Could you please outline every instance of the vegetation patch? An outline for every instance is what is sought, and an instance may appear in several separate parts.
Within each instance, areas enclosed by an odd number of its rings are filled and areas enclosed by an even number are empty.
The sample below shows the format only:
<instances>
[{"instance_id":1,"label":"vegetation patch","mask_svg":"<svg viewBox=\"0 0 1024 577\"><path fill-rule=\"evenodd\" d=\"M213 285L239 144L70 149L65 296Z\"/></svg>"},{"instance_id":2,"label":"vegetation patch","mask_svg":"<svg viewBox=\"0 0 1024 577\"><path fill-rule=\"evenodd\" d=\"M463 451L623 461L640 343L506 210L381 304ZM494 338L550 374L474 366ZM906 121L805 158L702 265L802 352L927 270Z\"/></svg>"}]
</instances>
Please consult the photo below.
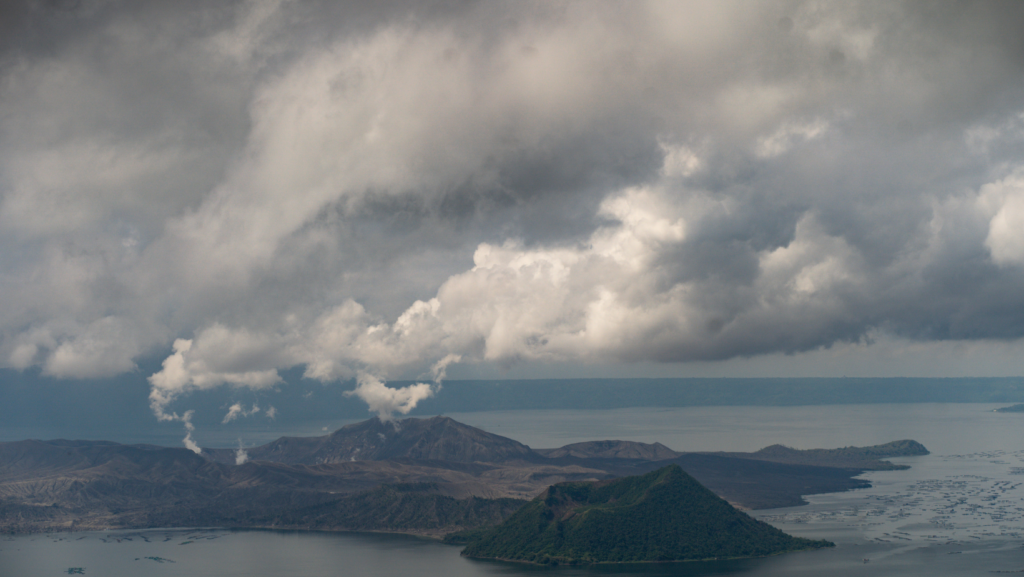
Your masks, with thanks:
<instances>
[{"instance_id":1,"label":"vegetation patch","mask_svg":"<svg viewBox=\"0 0 1024 577\"><path fill-rule=\"evenodd\" d=\"M467 556L547 564L580 564L700 560L767 556L785 552L835 546L827 541L815 541L791 536L736 509L701 485L675 464L643 475L599 482L567 483L554 485L497 527L483 531L470 541L462 554ZM451 543L466 535L453 537Z\"/></svg>"}]
</instances>

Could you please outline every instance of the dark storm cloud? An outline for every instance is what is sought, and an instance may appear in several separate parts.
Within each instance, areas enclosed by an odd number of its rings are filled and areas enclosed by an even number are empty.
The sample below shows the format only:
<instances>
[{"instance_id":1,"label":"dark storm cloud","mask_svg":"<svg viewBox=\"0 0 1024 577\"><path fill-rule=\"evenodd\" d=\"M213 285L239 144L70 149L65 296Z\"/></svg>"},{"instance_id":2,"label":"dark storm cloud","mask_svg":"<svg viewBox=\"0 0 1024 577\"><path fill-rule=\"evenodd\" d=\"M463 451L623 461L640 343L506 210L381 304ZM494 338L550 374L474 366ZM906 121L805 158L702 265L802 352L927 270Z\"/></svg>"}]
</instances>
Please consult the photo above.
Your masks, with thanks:
<instances>
[{"instance_id":1,"label":"dark storm cloud","mask_svg":"<svg viewBox=\"0 0 1024 577\"><path fill-rule=\"evenodd\" d=\"M161 411L182 393L226 384L275 387L279 369L305 365L307 376L327 381L362 373L360 391L383 411L416 399L389 397L379 380L399 374L441 374L450 363L497 363L696 361L807 351L889 335L910 340L1015 340L1022 337L1024 244L1024 5L1012 3L414 3L258 2L211 4L79 1L6 5L0 80L0 285L9 304L0 315L0 359L58 376L97 376L130 370L140 356L175 348L153 380L155 409Z\"/></svg>"}]
</instances>

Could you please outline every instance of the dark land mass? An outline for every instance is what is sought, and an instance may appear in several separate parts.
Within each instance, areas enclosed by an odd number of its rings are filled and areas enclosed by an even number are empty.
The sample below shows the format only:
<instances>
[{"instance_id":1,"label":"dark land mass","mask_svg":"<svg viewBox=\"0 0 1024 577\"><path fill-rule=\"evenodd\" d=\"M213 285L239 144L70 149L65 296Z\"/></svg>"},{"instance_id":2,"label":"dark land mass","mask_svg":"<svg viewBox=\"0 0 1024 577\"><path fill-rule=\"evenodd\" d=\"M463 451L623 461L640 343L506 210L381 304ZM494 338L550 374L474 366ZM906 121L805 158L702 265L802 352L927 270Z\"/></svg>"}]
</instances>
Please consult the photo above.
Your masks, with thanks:
<instances>
[{"instance_id":1,"label":"dark land mass","mask_svg":"<svg viewBox=\"0 0 1024 577\"><path fill-rule=\"evenodd\" d=\"M1024 404L1016 404L1011 406L998 408L994 410L994 412L1005 413L1024 413Z\"/></svg>"},{"instance_id":2,"label":"dark land mass","mask_svg":"<svg viewBox=\"0 0 1024 577\"><path fill-rule=\"evenodd\" d=\"M683 454L672 450L660 443L651 444L637 442L610 440L592 441L571 444L555 449L534 449L539 453L548 458L560 458L564 457L625 459L646 460L665 460L677 457Z\"/></svg>"},{"instance_id":3,"label":"dark land mass","mask_svg":"<svg viewBox=\"0 0 1024 577\"><path fill-rule=\"evenodd\" d=\"M910 467L882 460L892 457L928 455L929 451L920 443L910 440L902 440L869 447L849 447L833 449L819 449L799 450L776 444L752 453L712 453L717 455L781 463L823 466L863 470L902 470Z\"/></svg>"},{"instance_id":4,"label":"dark land mass","mask_svg":"<svg viewBox=\"0 0 1024 577\"><path fill-rule=\"evenodd\" d=\"M497 527L478 533L462 552L464 556L547 564L578 564L679 561L767 556L784 552L833 546L830 542L796 538L738 511L688 475L677 465L669 465L644 475L597 482L565 483L552 486Z\"/></svg>"},{"instance_id":5,"label":"dark land mass","mask_svg":"<svg viewBox=\"0 0 1024 577\"><path fill-rule=\"evenodd\" d=\"M36 440L0 443L0 531L19 532L186 526L205 526L388 531L440 536L451 531L493 526L555 483L596 481L641 474L675 464L735 507L753 509L803 504L802 495L841 491L868 485L854 476L864 471L892 467L883 457L921 454L924 448L910 440L874 447L802 451L775 446L755 453L681 454L661 445L616 441L596 441L537 451L515 441L441 417L384 422L375 419L350 425L323 437L285 438L248 450L248 461L238 465L236 451L208 448L198 455L186 449L96 441Z\"/></svg>"},{"instance_id":6,"label":"dark land mass","mask_svg":"<svg viewBox=\"0 0 1024 577\"><path fill-rule=\"evenodd\" d=\"M870 487L870 482L855 478L863 470L823 466L799 465L707 454L690 453L667 462L678 465L715 493L738 508L749 509L764 509L805 505L804 495L837 492ZM654 462L645 467L637 468L649 470L666 464L666 462Z\"/></svg>"},{"instance_id":7,"label":"dark land mass","mask_svg":"<svg viewBox=\"0 0 1024 577\"><path fill-rule=\"evenodd\" d=\"M241 491L221 501L199 503L184 510L171 510L149 515L144 525L154 527L183 526L247 527L306 530L412 533L430 536L439 536L455 531L493 526L503 521L524 505L525 500L508 498L491 499L472 496L460 499L438 493L438 486L434 483L382 484L373 490L343 495L270 493ZM268 498L269 506L253 507L250 498Z\"/></svg>"}]
</instances>

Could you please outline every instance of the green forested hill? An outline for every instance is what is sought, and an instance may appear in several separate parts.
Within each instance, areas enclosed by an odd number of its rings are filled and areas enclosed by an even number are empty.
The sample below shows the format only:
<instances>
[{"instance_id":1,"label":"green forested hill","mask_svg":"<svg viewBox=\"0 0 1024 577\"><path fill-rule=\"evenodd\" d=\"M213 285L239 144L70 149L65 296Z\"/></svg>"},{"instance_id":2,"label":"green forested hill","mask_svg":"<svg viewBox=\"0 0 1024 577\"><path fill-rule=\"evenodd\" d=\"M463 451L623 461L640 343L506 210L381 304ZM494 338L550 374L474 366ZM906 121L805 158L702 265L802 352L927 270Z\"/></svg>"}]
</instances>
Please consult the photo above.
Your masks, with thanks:
<instances>
[{"instance_id":1,"label":"green forested hill","mask_svg":"<svg viewBox=\"0 0 1024 577\"><path fill-rule=\"evenodd\" d=\"M554 485L497 527L472 540L463 552L465 556L542 563L584 563L662 561L763 556L789 551L833 546L828 542L796 538L739 511L701 485L675 464L643 475L593 483L569 483Z\"/></svg>"},{"instance_id":2,"label":"green forested hill","mask_svg":"<svg viewBox=\"0 0 1024 577\"><path fill-rule=\"evenodd\" d=\"M506 498L492 499L473 497L458 499L430 492L429 484L394 484L381 486L371 491L345 496L334 501L292 510L255 520L258 525L272 527L291 527L319 530L381 531L441 535L456 530L493 526L509 516L524 504L523 500Z\"/></svg>"}]
</instances>

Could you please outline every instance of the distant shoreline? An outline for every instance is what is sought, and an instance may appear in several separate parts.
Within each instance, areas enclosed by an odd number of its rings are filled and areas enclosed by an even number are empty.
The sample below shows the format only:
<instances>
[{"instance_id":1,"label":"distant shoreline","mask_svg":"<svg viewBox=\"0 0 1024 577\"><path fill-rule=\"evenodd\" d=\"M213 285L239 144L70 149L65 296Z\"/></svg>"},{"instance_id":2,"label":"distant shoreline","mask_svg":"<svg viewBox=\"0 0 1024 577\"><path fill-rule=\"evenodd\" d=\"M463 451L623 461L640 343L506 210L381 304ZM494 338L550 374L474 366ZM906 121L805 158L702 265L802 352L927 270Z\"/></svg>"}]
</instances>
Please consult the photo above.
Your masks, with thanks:
<instances>
[{"instance_id":1,"label":"distant shoreline","mask_svg":"<svg viewBox=\"0 0 1024 577\"><path fill-rule=\"evenodd\" d=\"M763 406L825 406L867 404L986 403L1001 405L1024 403L1024 377L956 378L722 378L618 378L446 380L440 392L422 401L409 415L422 417L442 414L516 410L599 410L648 407ZM114 426L125 431L178 431L178 423L157 423L149 407L146 371L114 378L65 382L32 373L0 369L0 422L6 428L96 432L97 438L112 438ZM282 371L282 384L273 394L259 395L245 401L276 408L276 419L255 416L249 423L279 429L304 422L335 426L341 421L363 420L369 415L364 401L344 394L355 386L353 382L340 382L327 386L302 378L302 371ZM195 410L193 424L202 431L229 430L223 423L225 408L241 400L235 390L224 387L190 399L188 408ZM400 387L413 381L394 380L388 386Z\"/></svg>"}]
</instances>

